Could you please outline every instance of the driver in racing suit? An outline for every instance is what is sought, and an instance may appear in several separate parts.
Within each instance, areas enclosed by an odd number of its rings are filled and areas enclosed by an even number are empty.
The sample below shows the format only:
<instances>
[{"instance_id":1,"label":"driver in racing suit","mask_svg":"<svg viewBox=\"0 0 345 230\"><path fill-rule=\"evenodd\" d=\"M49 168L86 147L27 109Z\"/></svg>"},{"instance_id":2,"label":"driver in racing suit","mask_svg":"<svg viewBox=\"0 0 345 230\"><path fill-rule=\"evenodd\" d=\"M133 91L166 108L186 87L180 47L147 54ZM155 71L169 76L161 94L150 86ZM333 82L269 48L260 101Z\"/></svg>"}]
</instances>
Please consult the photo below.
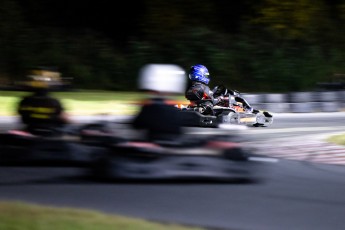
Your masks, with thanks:
<instances>
[{"instance_id":1,"label":"driver in racing suit","mask_svg":"<svg viewBox=\"0 0 345 230\"><path fill-rule=\"evenodd\" d=\"M139 79L139 89L147 93L148 98L137 115L132 122L133 128L140 129L147 131L146 139L155 142L162 142L173 141L182 135L182 121L181 114L178 109L168 102L170 96L183 93L185 89L185 74L180 67L174 65L156 64L151 64L144 67L141 72Z\"/></svg>"},{"instance_id":2,"label":"driver in racing suit","mask_svg":"<svg viewBox=\"0 0 345 230\"><path fill-rule=\"evenodd\" d=\"M186 99L190 101L192 107L193 106L194 106L201 103L206 107L204 112L202 113L205 114L209 114L213 115L213 112L212 107L217 104L223 100L223 97L221 96L217 98L214 98L213 94L214 92L209 88L208 84L210 80L209 76L209 72L207 68L202 65L198 64L193 66L190 68L189 77L190 81L191 79L191 83L187 90L186 89L185 95Z\"/></svg>"},{"instance_id":3,"label":"driver in racing suit","mask_svg":"<svg viewBox=\"0 0 345 230\"><path fill-rule=\"evenodd\" d=\"M32 87L33 94L23 97L19 103L17 110L21 118L21 120L25 126L24 130L25 130L33 134L39 134L40 131L45 130L52 130L58 128L62 128L65 124L70 123L70 120L65 113L62 105L58 99L49 96L48 86L46 82L36 81L34 87Z\"/></svg>"},{"instance_id":4,"label":"driver in racing suit","mask_svg":"<svg viewBox=\"0 0 345 230\"><path fill-rule=\"evenodd\" d=\"M209 81L210 81L208 69L204 66L199 64L191 67L189 75L189 79L191 80L191 84L185 93L185 97L190 101L192 106L202 103L206 108L203 114L208 115L214 115L212 108L216 105L220 103L225 99L224 96L220 96L214 99L214 94L217 89L211 90L208 86ZM256 112L258 111L253 109L243 98L239 96L238 92L232 90L228 93L235 96L237 102L241 102L244 106L247 112Z\"/></svg>"}]
</instances>

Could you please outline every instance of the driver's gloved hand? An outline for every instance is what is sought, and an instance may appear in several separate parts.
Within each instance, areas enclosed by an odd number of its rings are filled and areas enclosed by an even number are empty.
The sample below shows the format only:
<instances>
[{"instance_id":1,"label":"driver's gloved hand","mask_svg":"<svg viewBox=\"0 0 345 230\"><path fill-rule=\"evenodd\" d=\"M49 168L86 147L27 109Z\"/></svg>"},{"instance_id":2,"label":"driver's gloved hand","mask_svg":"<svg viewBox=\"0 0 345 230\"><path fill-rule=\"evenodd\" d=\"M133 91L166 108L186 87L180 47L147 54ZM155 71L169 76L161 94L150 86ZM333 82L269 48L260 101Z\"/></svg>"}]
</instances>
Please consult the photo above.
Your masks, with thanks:
<instances>
[{"instance_id":1,"label":"driver's gloved hand","mask_svg":"<svg viewBox=\"0 0 345 230\"><path fill-rule=\"evenodd\" d=\"M225 97L224 96L221 96L217 97L214 101L214 103L215 105L222 104L223 101L224 103Z\"/></svg>"}]
</instances>

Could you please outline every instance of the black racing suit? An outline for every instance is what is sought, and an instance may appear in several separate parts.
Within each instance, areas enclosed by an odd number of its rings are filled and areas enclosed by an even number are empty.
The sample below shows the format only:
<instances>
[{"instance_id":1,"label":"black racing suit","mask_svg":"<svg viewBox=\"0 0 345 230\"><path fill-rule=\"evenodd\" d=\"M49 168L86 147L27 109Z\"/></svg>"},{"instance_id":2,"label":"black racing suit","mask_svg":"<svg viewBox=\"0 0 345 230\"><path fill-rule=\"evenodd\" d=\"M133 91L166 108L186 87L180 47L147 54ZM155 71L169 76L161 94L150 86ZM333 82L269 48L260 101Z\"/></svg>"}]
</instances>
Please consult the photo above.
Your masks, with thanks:
<instances>
[{"instance_id":1,"label":"black racing suit","mask_svg":"<svg viewBox=\"0 0 345 230\"><path fill-rule=\"evenodd\" d=\"M141 110L135 118L132 123L134 128L148 130L148 141L155 141L160 140L169 141L174 140L182 134L181 130L182 126L181 114L177 108L172 105L166 103L165 99L159 98L154 98L145 103Z\"/></svg>"},{"instance_id":2,"label":"black racing suit","mask_svg":"<svg viewBox=\"0 0 345 230\"><path fill-rule=\"evenodd\" d=\"M202 83L198 82L192 82L191 86L186 90L185 95L186 99L190 101L192 106L195 105L203 105L207 108L203 114L213 114L212 109L214 105L218 104L221 100L220 98L214 98L213 93L213 91L206 85Z\"/></svg>"},{"instance_id":3,"label":"black racing suit","mask_svg":"<svg viewBox=\"0 0 345 230\"><path fill-rule=\"evenodd\" d=\"M65 122L64 122L60 116L64 109L61 104L57 99L51 97L46 94L40 93L34 93L33 95L27 96L22 99L19 104L18 108L18 112L21 117L22 122L26 125L26 130L32 133L39 129L50 129L55 128L62 127Z\"/></svg>"}]
</instances>

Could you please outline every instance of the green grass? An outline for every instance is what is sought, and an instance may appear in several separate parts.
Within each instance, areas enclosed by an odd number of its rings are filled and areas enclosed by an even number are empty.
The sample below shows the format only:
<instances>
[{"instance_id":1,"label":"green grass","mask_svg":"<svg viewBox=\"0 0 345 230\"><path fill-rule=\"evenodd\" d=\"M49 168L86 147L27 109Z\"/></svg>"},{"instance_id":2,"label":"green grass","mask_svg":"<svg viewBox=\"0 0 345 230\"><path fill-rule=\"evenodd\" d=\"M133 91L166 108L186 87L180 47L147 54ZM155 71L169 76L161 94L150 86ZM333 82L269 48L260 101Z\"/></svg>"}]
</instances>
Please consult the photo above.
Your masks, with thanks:
<instances>
[{"instance_id":1,"label":"green grass","mask_svg":"<svg viewBox=\"0 0 345 230\"><path fill-rule=\"evenodd\" d=\"M0 229L7 230L197 230L202 228L191 227L174 224L166 224L153 222L140 219L130 218L116 215L112 215L94 211L79 209L66 208L47 206L43 206L19 202L4 202L0 202Z\"/></svg>"},{"instance_id":2,"label":"green grass","mask_svg":"<svg viewBox=\"0 0 345 230\"><path fill-rule=\"evenodd\" d=\"M60 99L65 108L67 113L71 115L92 115L99 114L122 115L130 115L135 113L139 110L138 102L146 97L144 94L137 92L123 92L101 91L93 91L60 92L55 92L51 94ZM26 92L0 91L0 116L11 116L16 115L16 107L22 96L30 94ZM179 100L184 100L183 97L175 97Z\"/></svg>"},{"instance_id":3,"label":"green grass","mask_svg":"<svg viewBox=\"0 0 345 230\"><path fill-rule=\"evenodd\" d=\"M326 141L336 144L340 145L344 145L345 147L345 134L337 134L339 135L334 135L327 138Z\"/></svg>"},{"instance_id":4,"label":"green grass","mask_svg":"<svg viewBox=\"0 0 345 230\"><path fill-rule=\"evenodd\" d=\"M67 112L72 115L80 115L109 114L113 115L124 114L131 114L135 113L138 109L138 107L135 103L141 99L143 95L139 93L131 92L119 92L97 91L80 91L76 92L55 92L51 94L60 99ZM17 105L22 97L31 93L26 92L22 92L0 91L0 115L7 116L16 115L16 109Z\"/></svg>"}]
</instances>

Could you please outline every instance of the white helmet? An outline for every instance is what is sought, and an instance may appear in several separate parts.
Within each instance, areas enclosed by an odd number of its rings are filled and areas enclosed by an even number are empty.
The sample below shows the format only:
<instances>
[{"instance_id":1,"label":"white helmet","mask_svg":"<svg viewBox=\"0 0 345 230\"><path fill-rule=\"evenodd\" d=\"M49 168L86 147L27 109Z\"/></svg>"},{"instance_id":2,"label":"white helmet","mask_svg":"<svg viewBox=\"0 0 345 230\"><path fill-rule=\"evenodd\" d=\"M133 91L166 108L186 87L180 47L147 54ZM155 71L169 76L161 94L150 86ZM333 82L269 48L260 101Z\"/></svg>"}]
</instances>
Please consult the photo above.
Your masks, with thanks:
<instances>
[{"instance_id":1,"label":"white helmet","mask_svg":"<svg viewBox=\"0 0 345 230\"><path fill-rule=\"evenodd\" d=\"M141 68L139 75L139 79L138 83L139 89L143 90L159 92L166 93L178 94L182 94L185 92L186 84L186 74L182 67L172 64L148 64Z\"/></svg>"}]
</instances>

